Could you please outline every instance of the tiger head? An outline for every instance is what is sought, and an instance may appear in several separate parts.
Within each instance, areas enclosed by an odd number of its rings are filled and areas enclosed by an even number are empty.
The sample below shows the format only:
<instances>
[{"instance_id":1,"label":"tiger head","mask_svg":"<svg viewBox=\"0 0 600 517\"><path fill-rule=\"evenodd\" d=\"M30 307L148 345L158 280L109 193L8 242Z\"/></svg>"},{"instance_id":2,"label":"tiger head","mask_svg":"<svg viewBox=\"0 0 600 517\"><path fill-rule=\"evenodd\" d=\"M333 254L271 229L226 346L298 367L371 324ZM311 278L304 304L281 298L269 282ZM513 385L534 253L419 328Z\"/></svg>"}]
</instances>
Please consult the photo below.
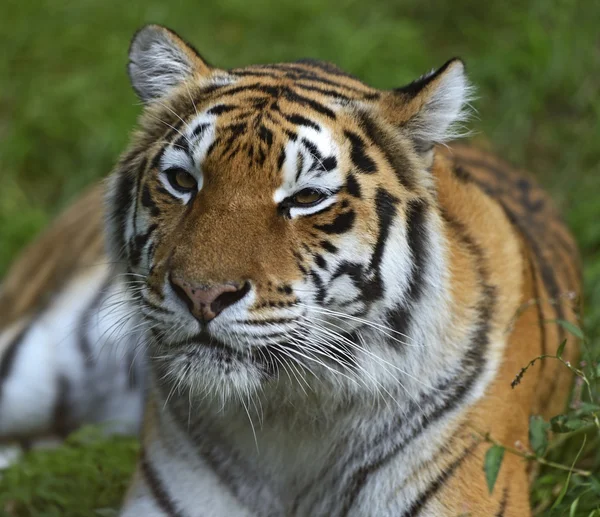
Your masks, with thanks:
<instances>
[{"instance_id":1,"label":"tiger head","mask_svg":"<svg viewBox=\"0 0 600 517\"><path fill-rule=\"evenodd\" d=\"M330 393L361 393L386 384L386 374L396 383L399 375L417 376L414 365L425 358L424 338L434 332L448 308L446 254L431 172L435 145L456 136L470 92L462 62L456 59L400 89L384 90L373 89L329 63L308 60L225 70L213 67L175 33L160 26L147 26L136 34L130 47L129 73L134 89L145 105L139 128L108 183L107 225L111 260L124 265L130 296L148 323L149 358L164 378L203 392L220 393L224 398L261 389L304 389L304 385Z\"/></svg>"}]
</instances>

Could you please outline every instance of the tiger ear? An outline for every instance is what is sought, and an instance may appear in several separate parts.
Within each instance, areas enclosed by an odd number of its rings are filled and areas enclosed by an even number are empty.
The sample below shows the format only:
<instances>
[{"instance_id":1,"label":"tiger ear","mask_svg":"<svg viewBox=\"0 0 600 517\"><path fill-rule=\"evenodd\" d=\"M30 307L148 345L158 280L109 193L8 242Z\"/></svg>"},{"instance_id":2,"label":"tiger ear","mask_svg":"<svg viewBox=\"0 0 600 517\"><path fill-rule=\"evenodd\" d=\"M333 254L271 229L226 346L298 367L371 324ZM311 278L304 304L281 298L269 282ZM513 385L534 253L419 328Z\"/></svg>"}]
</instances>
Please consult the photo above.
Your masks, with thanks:
<instances>
[{"instance_id":1,"label":"tiger ear","mask_svg":"<svg viewBox=\"0 0 600 517\"><path fill-rule=\"evenodd\" d=\"M425 75L406 86L392 90L383 97L383 112L385 117L409 136L415 144L417 151L426 153L437 143L442 143L465 135L460 124L469 118L468 102L473 99L473 88L466 77L464 63L456 58L449 61L437 70Z\"/></svg>"},{"instance_id":2,"label":"tiger ear","mask_svg":"<svg viewBox=\"0 0 600 517\"><path fill-rule=\"evenodd\" d=\"M195 49L170 29L157 25L147 25L138 31L134 36L130 45L128 71L131 83L139 98L144 102L148 102L166 95L175 87L187 79L194 77L209 76L211 68Z\"/></svg>"}]
</instances>

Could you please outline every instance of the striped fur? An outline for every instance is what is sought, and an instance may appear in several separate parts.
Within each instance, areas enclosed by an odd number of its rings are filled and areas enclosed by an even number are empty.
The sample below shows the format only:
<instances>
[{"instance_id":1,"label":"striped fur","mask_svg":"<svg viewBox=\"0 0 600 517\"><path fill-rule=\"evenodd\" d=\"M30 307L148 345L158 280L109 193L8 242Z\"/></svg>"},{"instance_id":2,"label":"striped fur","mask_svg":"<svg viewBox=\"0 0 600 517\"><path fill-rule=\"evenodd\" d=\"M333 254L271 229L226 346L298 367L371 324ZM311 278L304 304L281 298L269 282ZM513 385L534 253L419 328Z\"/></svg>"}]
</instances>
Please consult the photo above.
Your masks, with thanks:
<instances>
[{"instance_id":1,"label":"striped fur","mask_svg":"<svg viewBox=\"0 0 600 517\"><path fill-rule=\"evenodd\" d=\"M60 438L84 424L103 423L109 431L132 433L138 431L143 401L142 392L144 377L142 356L133 361L140 335L136 330L136 315L125 305L128 296L119 279L115 279L105 256L102 229L102 188L94 188L79 199L39 238L29 246L13 265L3 283L0 292L0 446L16 441L27 447L49 439Z\"/></svg>"},{"instance_id":2,"label":"striped fur","mask_svg":"<svg viewBox=\"0 0 600 517\"><path fill-rule=\"evenodd\" d=\"M510 386L516 372L529 360L567 340L565 354L573 361L577 355L576 342L549 319L576 320L574 297L581 288L576 246L545 194L530 180L494 157L468 147L437 145L455 137L471 92L460 61L454 60L408 86L390 91L375 90L328 63L310 61L222 70L211 67L181 38L164 28L149 25L135 36L130 52L130 74L134 88L146 105L139 128L107 184L106 219L109 263L115 264L105 289L117 289L141 318L148 386L140 460L121 515L214 516L521 516L529 515L527 465L507 455L493 495L488 494L482 470L486 431L504 443L526 442L529 414L551 414L562 407L571 377L550 362L534 368L514 391ZM193 317L172 280L180 277L202 289L228 282L246 286L240 297L209 322ZM10 378L11 350L22 348L21 335L35 317L15 319L12 346L8 346L0 370ZM182 190L172 179L177 170L192 177L196 188ZM300 204L296 195L308 188L320 194L314 203ZM91 289L89 299L101 305L100 283ZM92 340L78 340L89 353ZM139 337L136 324L125 335Z\"/></svg>"}]
</instances>

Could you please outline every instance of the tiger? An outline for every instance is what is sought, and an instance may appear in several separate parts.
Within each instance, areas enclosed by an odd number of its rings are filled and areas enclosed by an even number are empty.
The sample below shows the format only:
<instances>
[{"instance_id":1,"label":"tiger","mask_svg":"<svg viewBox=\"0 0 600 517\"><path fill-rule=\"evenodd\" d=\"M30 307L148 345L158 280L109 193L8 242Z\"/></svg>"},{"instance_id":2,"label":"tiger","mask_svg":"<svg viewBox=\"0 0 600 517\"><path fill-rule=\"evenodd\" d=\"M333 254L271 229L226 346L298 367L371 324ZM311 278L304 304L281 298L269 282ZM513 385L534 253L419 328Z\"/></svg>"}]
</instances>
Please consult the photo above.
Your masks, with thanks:
<instances>
[{"instance_id":1,"label":"tiger","mask_svg":"<svg viewBox=\"0 0 600 517\"><path fill-rule=\"evenodd\" d=\"M120 516L282 516L521 517L531 515L528 491L533 468L518 456L506 454L492 492L482 470L489 441L527 447L529 415L551 416L565 407L572 374L556 361L542 361L515 380L516 373L535 356L554 353L560 343L564 360L577 361L578 340L555 321L578 322L581 268L576 243L547 194L526 174L491 153L454 141L463 136L474 94L461 59L455 58L403 87L384 90L372 87L328 62L308 60L221 70L208 63L193 46L167 27L148 24L134 35L129 50L128 77L144 108L130 143L109 178L78 201L14 264L1 293L3 353L0 374L0 438L12 419L11 435L52 433L69 414L72 427L88 420L109 421L109 406L133 428L140 425L141 447L136 468ZM56 346L63 319L75 328L75 336ZM44 353L55 359L53 364L39 364ZM132 371L139 381L127 383Z\"/></svg>"}]
</instances>

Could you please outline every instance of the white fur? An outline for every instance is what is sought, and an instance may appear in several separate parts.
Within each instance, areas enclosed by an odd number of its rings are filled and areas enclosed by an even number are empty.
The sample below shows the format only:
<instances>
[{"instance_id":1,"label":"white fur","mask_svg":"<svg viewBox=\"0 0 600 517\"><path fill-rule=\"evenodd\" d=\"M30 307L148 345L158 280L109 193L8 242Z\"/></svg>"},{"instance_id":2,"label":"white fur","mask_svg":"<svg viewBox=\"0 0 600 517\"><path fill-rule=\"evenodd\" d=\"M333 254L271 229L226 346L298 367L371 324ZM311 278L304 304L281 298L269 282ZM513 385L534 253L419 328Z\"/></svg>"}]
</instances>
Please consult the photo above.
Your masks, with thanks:
<instances>
[{"instance_id":1,"label":"white fur","mask_svg":"<svg viewBox=\"0 0 600 517\"><path fill-rule=\"evenodd\" d=\"M126 303L128 296L118 282L105 286L108 270L106 266L100 265L76 275L41 314L36 314L32 325L26 318L0 334L0 340L11 340L23 328L28 328L24 338L18 346L9 377L3 382L0 403L0 436L42 436L53 434L54 410L58 397L59 377L68 381L67 399L69 423L75 426L91 423L102 423L108 425L107 430L129 433L137 433L142 411L142 382L134 391L129 388L129 374L135 374L143 382L141 366L144 354L138 354L137 363L128 372L127 359L139 343L139 322ZM101 289L106 289L103 302L90 317L85 333L94 359L93 366L87 368L80 348L78 331L83 313Z\"/></svg>"},{"instance_id":2,"label":"white fur","mask_svg":"<svg viewBox=\"0 0 600 517\"><path fill-rule=\"evenodd\" d=\"M306 188L314 189L326 194L334 192L343 184L343 178L338 168L325 174L320 174L316 171L310 171L310 166L314 159L309 150L302 142L303 138L315 145L323 157L335 156L339 160L339 147L335 142L329 129L322 127L320 131L305 126L298 128L298 139L287 143L285 150L286 157L282 169L282 185L274 192L273 199L276 204L280 203L285 199ZM336 195L328 195L321 203L309 208L294 207L290 209L290 218L309 215L322 210L336 201ZM298 182L296 178L300 161L302 159L302 169Z\"/></svg>"},{"instance_id":3,"label":"white fur","mask_svg":"<svg viewBox=\"0 0 600 517\"><path fill-rule=\"evenodd\" d=\"M171 89L181 83L193 74L193 65L188 57L165 29L154 26L147 26L138 32L131 43L130 54L129 71L131 82L142 101L150 101L167 95Z\"/></svg>"},{"instance_id":4,"label":"white fur","mask_svg":"<svg viewBox=\"0 0 600 517\"><path fill-rule=\"evenodd\" d=\"M451 63L448 69L443 72L435 89L430 95L417 115L412 119L408 125L411 137L418 141L432 143L444 143L451 140L468 136L463 124L470 119L471 112L468 105L474 98L474 88L467 79L462 62L457 60ZM429 75L436 73L432 71Z\"/></svg>"}]
</instances>

